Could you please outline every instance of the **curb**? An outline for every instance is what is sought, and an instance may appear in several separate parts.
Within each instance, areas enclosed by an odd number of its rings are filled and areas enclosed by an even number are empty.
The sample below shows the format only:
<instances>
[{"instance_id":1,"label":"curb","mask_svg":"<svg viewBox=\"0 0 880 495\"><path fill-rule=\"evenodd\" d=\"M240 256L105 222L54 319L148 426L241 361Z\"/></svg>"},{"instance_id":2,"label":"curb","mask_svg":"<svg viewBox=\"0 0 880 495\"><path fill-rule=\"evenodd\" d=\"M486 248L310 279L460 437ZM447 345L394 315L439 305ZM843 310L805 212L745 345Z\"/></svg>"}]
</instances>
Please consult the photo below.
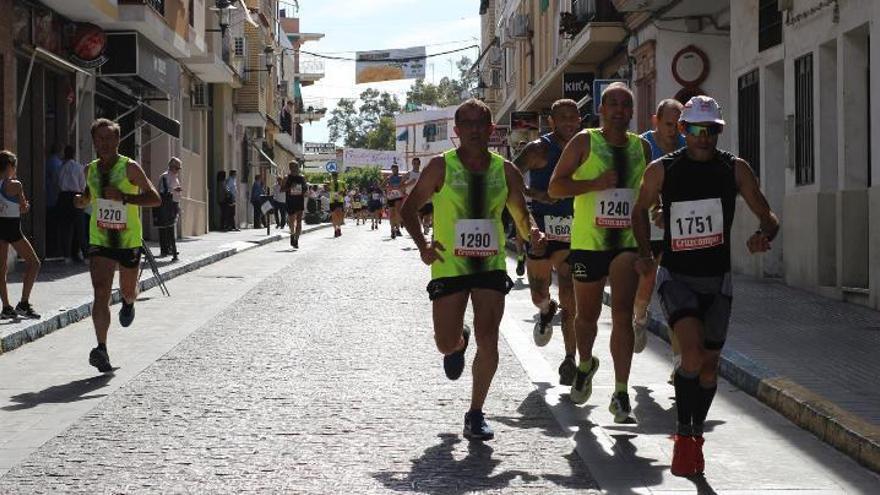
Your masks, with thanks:
<instances>
[{"instance_id":1,"label":"curb","mask_svg":"<svg viewBox=\"0 0 880 495\"><path fill-rule=\"evenodd\" d=\"M0 338L0 355L91 316L91 307L92 299L46 319L38 320L33 324ZM289 234L275 234L252 241L240 241L248 246L233 247L203 256L160 272L164 282L220 261L228 257L287 238ZM153 274L139 281L139 293L143 292L158 286L158 280ZM330 227L332 224L320 224L315 226L303 227L302 234ZM121 302L121 294L118 289L114 289L111 294L111 305Z\"/></svg>"},{"instance_id":2,"label":"curb","mask_svg":"<svg viewBox=\"0 0 880 495\"><path fill-rule=\"evenodd\" d=\"M794 423L874 472L880 473L880 428L841 408L829 400L785 377L781 376L753 361L746 356L730 348L722 350L719 366L719 375L784 416ZM665 321L650 315L647 330L668 343L670 330ZM610 295L606 290L603 294L603 303L610 306Z\"/></svg>"}]
</instances>

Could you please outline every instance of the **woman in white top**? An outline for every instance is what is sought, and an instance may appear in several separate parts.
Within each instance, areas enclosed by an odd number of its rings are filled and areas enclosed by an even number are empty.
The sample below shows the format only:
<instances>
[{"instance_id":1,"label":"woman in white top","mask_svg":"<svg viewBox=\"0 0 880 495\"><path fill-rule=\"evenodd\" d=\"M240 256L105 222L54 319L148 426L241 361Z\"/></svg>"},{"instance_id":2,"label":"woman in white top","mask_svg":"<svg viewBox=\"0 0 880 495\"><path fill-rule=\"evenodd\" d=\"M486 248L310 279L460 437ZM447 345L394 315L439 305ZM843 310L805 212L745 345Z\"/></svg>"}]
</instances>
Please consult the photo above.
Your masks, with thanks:
<instances>
[{"instance_id":1,"label":"woman in white top","mask_svg":"<svg viewBox=\"0 0 880 495\"><path fill-rule=\"evenodd\" d=\"M0 318L14 318L18 315L30 318L40 318L29 303L29 297L41 265L30 242L22 235L20 216L28 212L29 204L25 196L21 182L16 179L16 154L3 149L0 153L0 262L0 298L3 306ZM24 276L21 300L15 308L10 305L6 281L8 251L10 244L26 263L26 271Z\"/></svg>"},{"instance_id":2,"label":"woman in white top","mask_svg":"<svg viewBox=\"0 0 880 495\"><path fill-rule=\"evenodd\" d=\"M283 180L282 176L276 176L276 182L272 188L272 200L274 211L274 216L277 230L283 228L286 224L286 219L287 215L286 210L286 194L283 188Z\"/></svg>"}]
</instances>

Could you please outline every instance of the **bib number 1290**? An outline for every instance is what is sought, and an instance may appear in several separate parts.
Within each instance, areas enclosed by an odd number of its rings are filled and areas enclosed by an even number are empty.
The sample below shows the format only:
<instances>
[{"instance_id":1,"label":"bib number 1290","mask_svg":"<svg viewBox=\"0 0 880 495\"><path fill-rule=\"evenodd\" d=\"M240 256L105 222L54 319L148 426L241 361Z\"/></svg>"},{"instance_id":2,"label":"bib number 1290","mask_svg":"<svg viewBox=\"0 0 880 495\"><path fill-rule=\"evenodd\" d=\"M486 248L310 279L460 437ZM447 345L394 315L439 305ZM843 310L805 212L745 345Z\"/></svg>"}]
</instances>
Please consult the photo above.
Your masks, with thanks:
<instances>
[{"instance_id":1,"label":"bib number 1290","mask_svg":"<svg viewBox=\"0 0 880 495\"><path fill-rule=\"evenodd\" d=\"M455 245L454 252L455 256L472 257L487 257L496 255L499 251L498 244L498 237L494 222L487 219L469 219L456 221Z\"/></svg>"}]
</instances>

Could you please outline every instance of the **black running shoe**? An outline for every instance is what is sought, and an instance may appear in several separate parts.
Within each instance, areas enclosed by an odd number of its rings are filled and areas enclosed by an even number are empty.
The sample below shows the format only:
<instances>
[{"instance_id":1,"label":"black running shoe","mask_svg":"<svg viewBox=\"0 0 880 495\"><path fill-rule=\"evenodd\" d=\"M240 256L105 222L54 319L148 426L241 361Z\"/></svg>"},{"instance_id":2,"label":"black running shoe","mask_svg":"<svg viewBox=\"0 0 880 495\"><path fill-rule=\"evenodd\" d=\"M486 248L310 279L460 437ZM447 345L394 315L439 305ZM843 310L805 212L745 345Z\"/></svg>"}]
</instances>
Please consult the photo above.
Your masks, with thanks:
<instances>
[{"instance_id":1,"label":"black running shoe","mask_svg":"<svg viewBox=\"0 0 880 495\"><path fill-rule=\"evenodd\" d=\"M291 243L294 248L298 249L298 237L293 239L292 239Z\"/></svg>"},{"instance_id":2,"label":"black running shoe","mask_svg":"<svg viewBox=\"0 0 880 495\"><path fill-rule=\"evenodd\" d=\"M571 386L574 382L577 371L577 365L573 356L567 354L565 358L558 369L560 385L567 386Z\"/></svg>"},{"instance_id":3,"label":"black running shoe","mask_svg":"<svg viewBox=\"0 0 880 495\"><path fill-rule=\"evenodd\" d=\"M292 234L290 237L290 243L291 247L296 247L295 244L294 236Z\"/></svg>"},{"instance_id":4,"label":"black running shoe","mask_svg":"<svg viewBox=\"0 0 880 495\"><path fill-rule=\"evenodd\" d=\"M463 432L463 436L468 439L481 441L486 440L490 440L494 438L494 432L490 426L486 422L485 417L482 411L478 410L474 411L470 411L465 414L465 420Z\"/></svg>"},{"instance_id":5,"label":"black running shoe","mask_svg":"<svg viewBox=\"0 0 880 495\"><path fill-rule=\"evenodd\" d=\"M15 312L19 315L28 318L38 319L42 316L35 312L29 302L19 302L15 308Z\"/></svg>"},{"instance_id":6,"label":"black running shoe","mask_svg":"<svg viewBox=\"0 0 880 495\"><path fill-rule=\"evenodd\" d=\"M89 356L89 364L97 368L100 372L104 373L111 372L113 369L110 363L107 351L97 347L92 349Z\"/></svg>"},{"instance_id":7,"label":"black running shoe","mask_svg":"<svg viewBox=\"0 0 880 495\"><path fill-rule=\"evenodd\" d=\"M11 306L4 306L0 315L0 319L13 319L18 316L16 310Z\"/></svg>"},{"instance_id":8,"label":"black running shoe","mask_svg":"<svg viewBox=\"0 0 880 495\"><path fill-rule=\"evenodd\" d=\"M558 303L554 300L550 299L547 313L539 313L539 320L536 324L533 330L533 338L536 345L542 347L548 344L552 336L553 332L552 321L558 309Z\"/></svg>"},{"instance_id":9,"label":"black running shoe","mask_svg":"<svg viewBox=\"0 0 880 495\"><path fill-rule=\"evenodd\" d=\"M518 256L517 259L516 274L520 277L524 276L525 272L525 257L523 256Z\"/></svg>"},{"instance_id":10,"label":"black running shoe","mask_svg":"<svg viewBox=\"0 0 880 495\"><path fill-rule=\"evenodd\" d=\"M465 353L468 345L470 332L469 327L464 326L462 333L464 340L464 345L461 350L452 353L444 356L443 361L444 370L447 377L451 380L457 380L461 375L465 366Z\"/></svg>"},{"instance_id":11,"label":"black running shoe","mask_svg":"<svg viewBox=\"0 0 880 495\"><path fill-rule=\"evenodd\" d=\"M123 299L119 315L119 321L122 327L126 327L130 326L133 321L135 317L135 312L134 303L126 303Z\"/></svg>"}]
</instances>

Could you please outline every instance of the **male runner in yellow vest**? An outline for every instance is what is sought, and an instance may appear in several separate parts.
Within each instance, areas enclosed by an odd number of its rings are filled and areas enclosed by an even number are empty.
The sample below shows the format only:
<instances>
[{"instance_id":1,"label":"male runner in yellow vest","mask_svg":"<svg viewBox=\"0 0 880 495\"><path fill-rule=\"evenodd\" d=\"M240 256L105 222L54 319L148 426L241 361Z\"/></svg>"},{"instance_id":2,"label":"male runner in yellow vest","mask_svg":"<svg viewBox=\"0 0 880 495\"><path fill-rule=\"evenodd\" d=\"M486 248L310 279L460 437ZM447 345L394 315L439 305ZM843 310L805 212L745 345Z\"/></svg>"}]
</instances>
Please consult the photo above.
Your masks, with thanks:
<instances>
[{"instance_id":1,"label":"male runner in yellow vest","mask_svg":"<svg viewBox=\"0 0 880 495\"><path fill-rule=\"evenodd\" d=\"M118 265L120 276L120 290L123 298L119 316L120 324L125 328L133 322L143 238L140 207L158 207L161 202L159 194L140 166L133 160L118 153L120 138L119 124L104 118L95 120L91 127L91 133L98 158L88 164L86 172L86 188L84 193L75 197L76 207L83 208L91 203L92 209L89 230L89 245L90 271L94 294L92 317L98 344L90 353L89 362L101 372L113 371L106 347L107 335L110 323L110 299L115 271Z\"/></svg>"},{"instance_id":2,"label":"male runner in yellow vest","mask_svg":"<svg viewBox=\"0 0 880 495\"><path fill-rule=\"evenodd\" d=\"M506 273L505 237L501 217L505 206L509 209L521 237L529 237L536 252L540 254L546 246L545 238L526 208L522 175L513 164L488 150L489 139L494 129L491 111L482 101L471 99L462 104L455 113L455 131L461 140L460 146L431 159L402 208L403 223L419 249L422 261L431 267L432 279L427 288L433 307L434 332L437 349L444 354L444 369L448 378L456 380L463 371L470 332L463 322L468 300L473 302L475 336L478 348L473 364L473 381L470 410L465 416L464 437L475 440L489 440L495 435L485 420L482 408L498 363L498 331L504 308L504 297L514 285ZM434 229L432 242L425 240L418 216L418 209L430 199L434 205Z\"/></svg>"},{"instance_id":3,"label":"male runner in yellow vest","mask_svg":"<svg viewBox=\"0 0 880 495\"><path fill-rule=\"evenodd\" d=\"M600 362L592 353L606 280L610 278L611 294L612 331L610 343L615 375L615 389L609 408L617 423L635 423L627 391L634 345L632 323L633 305L639 279L634 269L637 244L631 228L631 212L646 165L651 156L650 145L637 135L627 131L633 112L633 94L623 83L613 83L602 93L599 111L602 118L602 128L588 129L576 135L566 146L551 179L548 191L551 197L574 197L574 219L572 225L570 263L574 282L577 311L575 325L580 361L570 397L575 404L584 404L592 393L592 381Z\"/></svg>"}]
</instances>

